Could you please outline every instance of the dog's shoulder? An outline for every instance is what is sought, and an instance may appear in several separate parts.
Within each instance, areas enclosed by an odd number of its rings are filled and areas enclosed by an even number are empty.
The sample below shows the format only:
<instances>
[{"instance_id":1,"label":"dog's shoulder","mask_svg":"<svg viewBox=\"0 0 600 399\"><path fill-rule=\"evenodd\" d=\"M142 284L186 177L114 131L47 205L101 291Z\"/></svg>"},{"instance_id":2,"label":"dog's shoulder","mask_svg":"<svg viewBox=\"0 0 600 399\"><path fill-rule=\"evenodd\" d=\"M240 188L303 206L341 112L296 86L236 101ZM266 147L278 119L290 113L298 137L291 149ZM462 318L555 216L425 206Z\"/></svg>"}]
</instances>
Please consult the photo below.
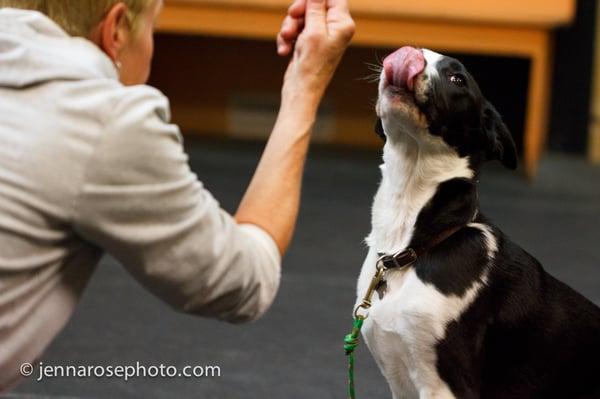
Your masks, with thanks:
<instances>
[{"instance_id":1,"label":"dog's shoulder","mask_svg":"<svg viewBox=\"0 0 600 399\"><path fill-rule=\"evenodd\" d=\"M434 286L442 293L448 296L452 295L460 297L476 283L487 285L491 266L498 254L499 246L498 234L493 226L481 221L475 221L467 225L422 255L415 265L416 273L421 280Z\"/></svg>"}]
</instances>

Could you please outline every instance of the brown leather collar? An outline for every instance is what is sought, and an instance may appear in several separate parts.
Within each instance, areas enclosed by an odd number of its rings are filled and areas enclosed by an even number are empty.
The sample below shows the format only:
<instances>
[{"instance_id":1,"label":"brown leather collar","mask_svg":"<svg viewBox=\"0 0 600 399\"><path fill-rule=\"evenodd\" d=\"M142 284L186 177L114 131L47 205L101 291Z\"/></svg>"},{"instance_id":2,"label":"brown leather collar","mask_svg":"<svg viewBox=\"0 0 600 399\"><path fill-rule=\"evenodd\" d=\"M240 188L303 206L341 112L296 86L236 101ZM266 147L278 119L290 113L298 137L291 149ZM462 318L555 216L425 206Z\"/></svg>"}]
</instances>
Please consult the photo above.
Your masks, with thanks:
<instances>
[{"instance_id":1,"label":"brown leather collar","mask_svg":"<svg viewBox=\"0 0 600 399\"><path fill-rule=\"evenodd\" d=\"M449 228L443 231L427 243L418 247L405 249L394 254L385 254L379 253L378 265L383 266L384 270L399 270L407 267L415 263L419 256L420 256L446 240L466 226L460 225ZM382 277L376 288L376 289L380 298L381 299L385 293L386 285L385 281Z\"/></svg>"}]
</instances>

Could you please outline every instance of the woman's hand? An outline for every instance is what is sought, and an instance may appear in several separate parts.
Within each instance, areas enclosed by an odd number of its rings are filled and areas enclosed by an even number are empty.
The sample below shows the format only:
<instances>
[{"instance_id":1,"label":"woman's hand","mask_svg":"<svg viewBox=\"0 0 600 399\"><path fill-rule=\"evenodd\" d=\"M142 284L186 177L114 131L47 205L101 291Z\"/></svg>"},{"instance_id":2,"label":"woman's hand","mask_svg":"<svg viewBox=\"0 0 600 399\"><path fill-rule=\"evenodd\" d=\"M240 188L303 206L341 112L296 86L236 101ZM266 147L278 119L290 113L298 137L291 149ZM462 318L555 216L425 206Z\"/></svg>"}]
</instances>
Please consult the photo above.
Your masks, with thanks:
<instances>
[{"instance_id":1,"label":"woman's hand","mask_svg":"<svg viewBox=\"0 0 600 399\"><path fill-rule=\"evenodd\" d=\"M331 79L336 68L355 31L355 25L350 15L347 0L296 0L290 7L277 39L278 53L283 56L290 54L293 49L293 55L285 76L283 91L285 100L286 93L298 94L302 92L303 98L307 96L315 100L319 101Z\"/></svg>"}]
</instances>

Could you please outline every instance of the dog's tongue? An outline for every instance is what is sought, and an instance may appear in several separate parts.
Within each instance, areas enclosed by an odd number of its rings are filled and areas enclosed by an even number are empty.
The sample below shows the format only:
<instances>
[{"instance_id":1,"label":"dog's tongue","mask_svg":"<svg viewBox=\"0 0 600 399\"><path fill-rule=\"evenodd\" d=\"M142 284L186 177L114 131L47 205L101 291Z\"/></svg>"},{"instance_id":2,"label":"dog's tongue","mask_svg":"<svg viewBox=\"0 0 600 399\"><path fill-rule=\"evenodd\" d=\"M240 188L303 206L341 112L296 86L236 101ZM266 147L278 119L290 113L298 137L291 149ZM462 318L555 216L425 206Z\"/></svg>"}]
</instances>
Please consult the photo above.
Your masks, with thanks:
<instances>
[{"instance_id":1,"label":"dog's tongue","mask_svg":"<svg viewBox=\"0 0 600 399\"><path fill-rule=\"evenodd\" d=\"M407 46L401 48L387 57L384 61L384 69L388 83L394 86L401 87L405 87L412 92L414 89L414 78L425 69L425 60L422 50Z\"/></svg>"}]
</instances>

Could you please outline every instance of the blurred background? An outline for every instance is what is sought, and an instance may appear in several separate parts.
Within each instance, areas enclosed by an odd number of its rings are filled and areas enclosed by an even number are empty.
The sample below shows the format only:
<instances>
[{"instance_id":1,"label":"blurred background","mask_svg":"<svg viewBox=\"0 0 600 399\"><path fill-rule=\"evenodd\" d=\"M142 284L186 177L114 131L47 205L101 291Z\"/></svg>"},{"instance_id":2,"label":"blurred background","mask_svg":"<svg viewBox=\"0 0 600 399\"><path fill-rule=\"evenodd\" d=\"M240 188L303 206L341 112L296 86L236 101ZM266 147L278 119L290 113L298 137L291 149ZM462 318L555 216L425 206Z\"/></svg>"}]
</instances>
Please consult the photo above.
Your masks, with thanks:
<instances>
[{"instance_id":1,"label":"blurred background","mask_svg":"<svg viewBox=\"0 0 600 399\"><path fill-rule=\"evenodd\" d=\"M487 97L502 113L523 155L523 172L531 178L535 176L538 163L546 149L574 154L588 155L597 161L600 157L599 143L589 127L593 120L594 72L596 0L542 0L520 1L464 0L448 3L443 0L410 1L388 0L366 1L354 0L350 2L357 25L357 34L323 103L315 141L336 147L377 148L380 144L374 135L364 134L372 130L376 86L365 79L372 74L368 64L377 64L392 50L407 44L429 48L459 58L473 74ZM171 98L175 120L188 135L240 139L265 139L269 133L277 110L280 82L287 61L274 56L272 39L281 22L281 14L289 0L187 0L167 1L158 37L156 60L152 82Z\"/></svg>"},{"instance_id":2,"label":"blurred background","mask_svg":"<svg viewBox=\"0 0 600 399\"><path fill-rule=\"evenodd\" d=\"M372 72L368 64L378 64L391 50L404 45L422 46L459 58L476 78L485 96L498 107L518 144L522 159L519 173L506 171L494 163L487 166L482 179L481 208L516 242L539 259L549 271L600 305L600 256L596 250L600 233L600 167L600 84L599 41L597 37L598 6L595 0L420 0L350 0L357 27L356 43L348 52L322 104L306 175L299 225L293 247L284 261L282 289L269 315L253 325L234 326L175 313L137 285L118 263L108 257L102 261L73 319L42 360L54 365L220 365L222 377L194 379L58 379L26 382L7 398L344 398L346 390L346 360L342 352L343 337L350 329L355 284L366 250L363 240L370 230L370 204L378 184L381 143L373 132L376 85L366 79ZM174 120L182 129L192 168L228 211L234 211L251 176L276 116L285 61L276 57L274 39L289 1L285 0L167 0L156 40L156 53L151 83L170 97ZM359 398L390 398L389 389L363 344L357 351L357 390Z\"/></svg>"}]
</instances>

